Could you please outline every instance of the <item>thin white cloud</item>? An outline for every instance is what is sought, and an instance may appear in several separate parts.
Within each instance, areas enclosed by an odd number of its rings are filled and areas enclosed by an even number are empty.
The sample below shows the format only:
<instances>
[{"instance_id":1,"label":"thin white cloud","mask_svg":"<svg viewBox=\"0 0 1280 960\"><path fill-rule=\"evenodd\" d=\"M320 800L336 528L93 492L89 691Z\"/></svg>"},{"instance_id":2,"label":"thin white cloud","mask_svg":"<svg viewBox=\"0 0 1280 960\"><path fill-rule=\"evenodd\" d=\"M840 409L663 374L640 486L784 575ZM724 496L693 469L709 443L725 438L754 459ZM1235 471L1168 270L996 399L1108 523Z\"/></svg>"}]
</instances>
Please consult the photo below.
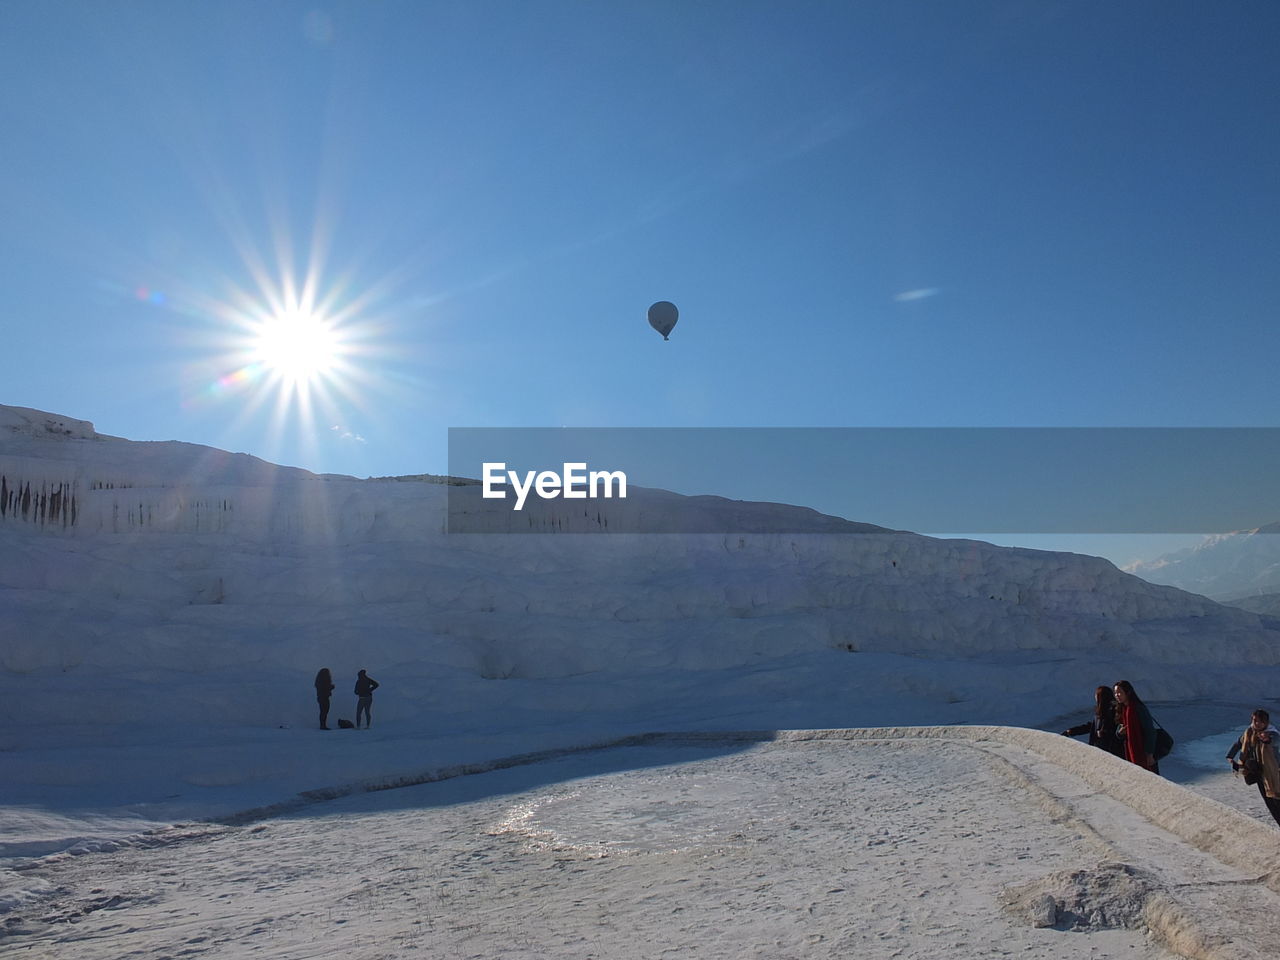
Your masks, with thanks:
<instances>
[{"instance_id":1,"label":"thin white cloud","mask_svg":"<svg viewBox=\"0 0 1280 960\"><path fill-rule=\"evenodd\" d=\"M894 301L902 303L908 302L912 302L930 298L939 294L940 290L937 288L928 287L930 288L919 288L901 292L893 296Z\"/></svg>"},{"instance_id":2,"label":"thin white cloud","mask_svg":"<svg viewBox=\"0 0 1280 960\"><path fill-rule=\"evenodd\" d=\"M334 425L329 429L338 435L338 439L344 441L349 441L361 443L367 443L366 439L357 433L353 432L342 426L338 425Z\"/></svg>"}]
</instances>

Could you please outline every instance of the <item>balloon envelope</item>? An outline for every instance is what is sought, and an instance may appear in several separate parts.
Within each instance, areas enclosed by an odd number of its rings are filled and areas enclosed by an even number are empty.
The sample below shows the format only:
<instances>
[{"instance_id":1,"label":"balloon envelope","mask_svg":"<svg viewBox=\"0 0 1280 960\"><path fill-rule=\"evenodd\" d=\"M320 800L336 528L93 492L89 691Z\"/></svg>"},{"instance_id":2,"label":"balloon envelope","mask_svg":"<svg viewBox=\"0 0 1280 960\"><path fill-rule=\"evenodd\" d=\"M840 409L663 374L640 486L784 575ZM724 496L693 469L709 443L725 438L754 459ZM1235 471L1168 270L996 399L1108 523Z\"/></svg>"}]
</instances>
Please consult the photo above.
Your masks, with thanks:
<instances>
[{"instance_id":1,"label":"balloon envelope","mask_svg":"<svg viewBox=\"0 0 1280 960\"><path fill-rule=\"evenodd\" d=\"M678 310L673 303L666 301L658 301L650 306L648 310L648 320L651 326L667 340L669 334L674 327L678 319Z\"/></svg>"}]
</instances>

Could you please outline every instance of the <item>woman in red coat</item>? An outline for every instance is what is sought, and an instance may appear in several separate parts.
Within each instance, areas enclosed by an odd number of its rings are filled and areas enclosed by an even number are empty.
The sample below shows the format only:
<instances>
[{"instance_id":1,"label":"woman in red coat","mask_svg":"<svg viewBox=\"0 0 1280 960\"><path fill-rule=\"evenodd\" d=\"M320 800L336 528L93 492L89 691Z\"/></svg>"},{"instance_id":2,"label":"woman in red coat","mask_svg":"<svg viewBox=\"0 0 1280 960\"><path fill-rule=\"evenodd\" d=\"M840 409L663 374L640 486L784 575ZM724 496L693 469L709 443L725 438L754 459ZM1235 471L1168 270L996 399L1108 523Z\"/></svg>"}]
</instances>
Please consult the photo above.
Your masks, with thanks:
<instances>
[{"instance_id":1,"label":"woman in red coat","mask_svg":"<svg viewBox=\"0 0 1280 960\"><path fill-rule=\"evenodd\" d=\"M1129 680L1120 680L1114 686L1114 693L1117 704L1117 719L1119 727L1123 729L1126 759L1154 773L1159 773L1158 764L1154 755L1155 745L1155 723L1148 709L1138 696Z\"/></svg>"}]
</instances>

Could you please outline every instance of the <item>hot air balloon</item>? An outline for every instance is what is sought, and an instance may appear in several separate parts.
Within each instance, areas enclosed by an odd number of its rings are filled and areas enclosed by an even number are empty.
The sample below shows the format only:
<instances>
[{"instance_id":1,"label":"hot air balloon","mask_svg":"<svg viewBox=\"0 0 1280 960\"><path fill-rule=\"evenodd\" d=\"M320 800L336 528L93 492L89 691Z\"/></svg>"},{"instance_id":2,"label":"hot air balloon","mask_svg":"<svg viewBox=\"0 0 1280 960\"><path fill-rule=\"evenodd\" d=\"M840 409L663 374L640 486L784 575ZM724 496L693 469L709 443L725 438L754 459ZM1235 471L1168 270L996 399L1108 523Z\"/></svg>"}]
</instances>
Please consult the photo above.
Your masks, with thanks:
<instances>
[{"instance_id":1,"label":"hot air balloon","mask_svg":"<svg viewBox=\"0 0 1280 960\"><path fill-rule=\"evenodd\" d=\"M673 303L666 301L657 301L648 308L648 322L656 331L663 335L664 340L669 340L669 334L674 327L678 319L678 309Z\"/></svg>"}]
</instances>

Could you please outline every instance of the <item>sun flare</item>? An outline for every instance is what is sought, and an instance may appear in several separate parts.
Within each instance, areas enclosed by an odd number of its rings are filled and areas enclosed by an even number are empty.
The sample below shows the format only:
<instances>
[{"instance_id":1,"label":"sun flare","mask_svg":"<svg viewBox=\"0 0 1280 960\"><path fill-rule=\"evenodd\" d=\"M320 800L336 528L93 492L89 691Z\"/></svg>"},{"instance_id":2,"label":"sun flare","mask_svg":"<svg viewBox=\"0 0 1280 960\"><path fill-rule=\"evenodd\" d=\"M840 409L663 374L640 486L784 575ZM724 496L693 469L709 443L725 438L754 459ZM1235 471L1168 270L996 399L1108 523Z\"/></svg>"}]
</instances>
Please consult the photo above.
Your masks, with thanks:
<instances>
[{"instance_id":1,"label":"sun flare","mask_svg":"<svg viewBox=\"0 0 1280 960\"><path fill-rule=\"evenodd\" d=\"M274 315L262 321L255 332L253 347L254 361L286 382L296 384L308 384L330 372L338 361L340 346L333 325L322 316L306 310L289 310Z\"/></svg>"},{"instance_id":2,"label":"sun flare","mask_svg":"<svg viewBox=\"0 0 1280 960\"><path fill-rule=\"evenodd\" d=\"M266 423L276 456L299 456L288 444L301 443L314 451L321 437L365 442L352 425L365 422L372 396L384 388L387 361L395 355L386 340L387 318L395 313L386 301L395 284L394 275L357 285L354 269L348 268L326 278L324 268L328 232L318 226L313 234L305 268L297 273L293 245L286 230L273 237L276 262L246 239L237 244L249 282L233 277L225 278L218 293L195 287L171 303L170 308L209 322L200 333L209 355L204 363L192 366L194 390L184 400L184 407L223 402L237 408L233 425L244 429L256 421ZM151 299L149 288L137 298Z\"/></svg>"}]
</instances>

